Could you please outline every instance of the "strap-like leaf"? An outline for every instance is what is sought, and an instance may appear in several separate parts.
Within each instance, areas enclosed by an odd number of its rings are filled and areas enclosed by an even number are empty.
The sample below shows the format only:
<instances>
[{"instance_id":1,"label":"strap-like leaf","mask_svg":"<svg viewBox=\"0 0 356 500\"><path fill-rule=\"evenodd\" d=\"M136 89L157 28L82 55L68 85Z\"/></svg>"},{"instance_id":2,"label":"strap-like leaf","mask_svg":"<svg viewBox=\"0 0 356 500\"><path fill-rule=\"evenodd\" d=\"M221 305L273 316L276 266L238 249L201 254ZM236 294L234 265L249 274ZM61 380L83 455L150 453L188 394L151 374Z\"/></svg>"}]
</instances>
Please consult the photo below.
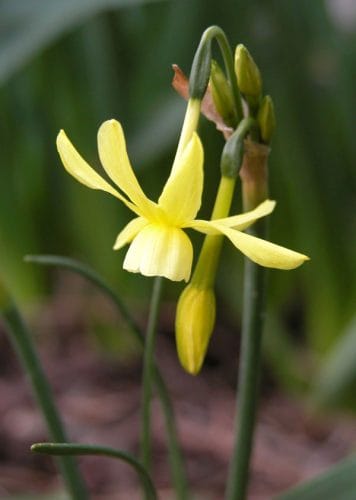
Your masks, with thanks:
<instances>
[{"instance_id":1,"label":"strap-like leaf","mask_svg":"<svg viewBox=\"0 0 356 500\"><path fill-rule=\"evenodd\" d=\"M275 498L275 500L354 500L356 489L356 454L352 456L330 468L330 469L311 480L301 484Z\"/></svg>"},{"instance_id":2,"label":"strap-like leaf","mask_svg":"<svg viewBox=\"0 0 356 500\"><path fill-rule=\"evenodd\" d=\"M135 457L128 453L121 450L98 445L77 444L71 443L38 443L31 446L31 451L39 453L58 456L75 455L100 455L118 459L124 461L134 468L142 480L142 484L145 491L147 500L157 500L157 495L153 483L148 473L144 467Z\"/></svg>"}]
</instances>

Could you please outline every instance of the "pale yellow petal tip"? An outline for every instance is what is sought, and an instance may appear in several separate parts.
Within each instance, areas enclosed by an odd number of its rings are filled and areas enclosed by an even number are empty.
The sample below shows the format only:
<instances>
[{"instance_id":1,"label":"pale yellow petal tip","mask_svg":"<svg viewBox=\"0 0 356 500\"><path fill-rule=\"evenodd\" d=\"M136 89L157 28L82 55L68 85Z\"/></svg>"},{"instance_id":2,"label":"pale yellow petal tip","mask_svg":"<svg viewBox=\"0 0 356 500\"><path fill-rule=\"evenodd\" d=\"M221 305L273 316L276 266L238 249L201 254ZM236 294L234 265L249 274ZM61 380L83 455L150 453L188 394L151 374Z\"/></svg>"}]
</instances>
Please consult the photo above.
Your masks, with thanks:
<instances>
[{"instance_id":1,"label":"pale yellow petal tip","mask_svg":"<svg viewBox=\"0 0 356 500\"><path fill-rule=\"evenodd\" d=\"M64 130L62 128L57 135L56 140L57 149L59 149L63 142L68 140L67 136Z\"/></svg>"},{"instance_id":2,"label":"pale yellow petal tip","mask_svg":"<svg viewBox=\"0 0 356 500\"><path fill-rule=\"evenodd\" d=\"M108 128L109 127L117 127L122 133L123 129L121 123L117 120L113 118L105 121L100 125L98 132L99 133Z\"/></svg>"},{"instance_id":3,"label":"pale yellow petal tip","mask_svg":"<svg viewBox=\"0 0 356 500\"><path fill-rule=\"evenodd\" d=\"M287 259L280 263L280 266L275 266L276 269L287 270L293 270L298 268L306 262L312 259L305 255L297 252L291 251L293 255L292 254L289 261L289 263Z\"/></svg>"}]
</instances>

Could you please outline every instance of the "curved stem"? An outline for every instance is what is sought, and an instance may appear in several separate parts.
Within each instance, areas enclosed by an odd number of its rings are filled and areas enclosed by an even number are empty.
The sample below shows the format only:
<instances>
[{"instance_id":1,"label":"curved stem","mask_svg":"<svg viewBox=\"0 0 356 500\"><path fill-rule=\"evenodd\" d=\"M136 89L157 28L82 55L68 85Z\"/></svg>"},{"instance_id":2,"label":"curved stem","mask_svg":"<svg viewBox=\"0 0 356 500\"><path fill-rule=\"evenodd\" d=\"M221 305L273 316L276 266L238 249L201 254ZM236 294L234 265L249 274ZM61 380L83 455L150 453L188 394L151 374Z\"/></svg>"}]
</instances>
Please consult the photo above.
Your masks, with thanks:
<instances>
[{"instance_id":1,"label":"curved stem","mask_svg":"<svg viewBox=\"0 0 356 500\"><path fill-rule=\"evenodd\" d=\"M167 387L157 366L153 366L153 372L154 380L164 416L167 435L167 442L172 474L172 479L177 496L181 500L186 500L189 496L184 464L178 438L176 425L173 408ZM81 275L96 286L108 296L128 324L131 331L142 346L144 343L144 335L140 327L136 322L122 300L102 278L93 270L88 266L76 260L61 256L51 255L29 255L25 257L25 261L43 265L63 267Z\"/></svg>"},{"instance_id":2,"label":"curved stem","mask_svg":"<svg viewBox=\"0 0 356 500\"><path fill-rule=\"evenodd\" d=\"M10 338L17 352L31 383L34 394L47 425L50 437L55 441L66 441L67 437L58 412L53 399L52 392L47 379L35 350L30 334L15 303L10 298L7 305L0 311L9 327ZM86 500L88 497L85 485L82 478L77 465L72 458L68 457L59 460L60 468L69 493L73 500Z\"/></svg>"},{"instance_id":3,"label":"curved stem","mask_svg":"<svg viewBox=\"0 0 356 500\"><path fill-rule=\"evenodd\" d=\"M94 455L105 456L119 459L127 463L134 468L141 478L147 500L156 500L157 496L155 488L149 474L140 462L137 460L130 454L121 450L103 446L97 445L76 444L70 443L37 443L31 446L31 451L43 454L60 456L67 455Z\"/></svg>"},{"instance_id":4,"label":"curved stem","mask_svg":"<svg viewBox=\"0 0 356 500\"><path fill-rule=\"evenodd\" d=\"M150 470L151 454L151 407L152 383L154 360L154 351L158 318L162 291L163 278L157 276L154 281L150 307L150 311L147 326L143 364L142 387L141 443L141 459L144 466L148 471Z\"/></svg>"},{"instance_id":5,"label":"curved stem","mask_svg":"<svg viewBox=\"0 0 356 500\"><path fill-rule=\"evenodd\" d=\"M233 56L230 45L226 36L223 30L218 26L213 25L205 30L202 36L202 41L205 40L206 41L216 37L223 58L226 71L228 79L232 89L237 116L237 122L238 124L243 117L243 113L241 97L237 84L237 80L234 69L234 65Z\"/></svg>"}]
</instances>

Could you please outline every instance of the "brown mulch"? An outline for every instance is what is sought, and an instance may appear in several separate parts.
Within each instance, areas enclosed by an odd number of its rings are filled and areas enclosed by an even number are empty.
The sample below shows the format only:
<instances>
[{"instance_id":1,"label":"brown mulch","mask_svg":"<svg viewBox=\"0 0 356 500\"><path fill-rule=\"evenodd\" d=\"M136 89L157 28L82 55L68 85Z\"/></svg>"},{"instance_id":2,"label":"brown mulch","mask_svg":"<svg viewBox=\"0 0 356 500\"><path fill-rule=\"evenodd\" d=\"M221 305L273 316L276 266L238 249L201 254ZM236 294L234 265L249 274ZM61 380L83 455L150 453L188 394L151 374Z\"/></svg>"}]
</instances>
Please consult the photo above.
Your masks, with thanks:
<instances>
[{"instance_id":1,"label":"brown mulch","mask_svg":"<svg viewBox=\"0 0 356 500\"><path fill-rule=\"evenodd\" d=\"M140 374L141 368L139 350L125 362L97 348L89 332L92 324L84 315L88 311L97 311L97 316L112 325L124 327L109 303L93 292L89 293L81 281L71 284L72 293L57 291L53 300L29 315L33 330L37 332L40 355L72 441L119 447L133 453L138 453L139 443ZM177 362L171 332L171 311L168 307L162 321L157 349L159 363L173 398L180 435L190 482L199 499L220 500L223 496L229 457L231 451L234 407L234 389L231 377L234 362L230 361L230 369L215 360L206 366L199 377L191 377L183 372ZM324 470L350 452L356 441L356 424L353 418L345 416L318 418L309 415L302 403L275 390L264 389L261 400L253 459L249 500L265 500L291 486ZM30 389L11 347L1 326L0 340L0 498L7 498L13 494L30 493L37 495L61 489L61 481L51 458L32 454L29 450L31 443L47 441L45 426L33 400ZM94 500L133 500L140 498L136 474L127 465L102 457L83 457L79 462ZM170 487L169 468L166 452L164 424L158 401L153 400L153 437L154 449L153 474L162 500L174 498ZM221 342L231 343L231 338L220 328ZM231 345L227 351L237 348Z\"/></svg>"}]
</instances>

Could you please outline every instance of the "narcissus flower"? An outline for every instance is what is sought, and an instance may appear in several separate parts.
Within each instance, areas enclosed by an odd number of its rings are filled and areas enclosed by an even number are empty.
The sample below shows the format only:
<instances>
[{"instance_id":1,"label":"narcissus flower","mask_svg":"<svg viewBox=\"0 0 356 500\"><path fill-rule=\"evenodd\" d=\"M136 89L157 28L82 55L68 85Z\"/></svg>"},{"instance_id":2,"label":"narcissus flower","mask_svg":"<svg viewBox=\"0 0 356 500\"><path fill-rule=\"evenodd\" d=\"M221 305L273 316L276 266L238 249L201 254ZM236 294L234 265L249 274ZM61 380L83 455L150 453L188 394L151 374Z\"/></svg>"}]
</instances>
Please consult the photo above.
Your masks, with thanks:
<instances>
[{"instance_id":1,"label":"narcissus flower","mask_svg":"<svg viewBox=\"0 0 356 500\"><path fill-rule=\"evenodd\" d=\"M218 220L208 221L195 219L201 204L203 185L203 149L198 135L194 132L183 151L176 160L157 203L148 199L141 188L132 169L127 153L124 135L120 123L115 120L109 120L102 124L98 132L98 144L99 156L104 169L111 180L120 190L116 189L99 175L78 153L63 131L57 136L57 147L65 169L80 182L90 188L106 191L116 197L137 215L119 234L114 245L115 251L130 243L123 265L124 269L147 276L163 276L174 281L189 280L192 265L193 251L191 241L184 230L191 228L206 234L223 234L243 253L252 260L264 266L285 269L295 268L309 258L303 255L242 232L256 220L269 214L274 210L275 202L267 200L252 211Z\"/></svg>"}]
</instances>

